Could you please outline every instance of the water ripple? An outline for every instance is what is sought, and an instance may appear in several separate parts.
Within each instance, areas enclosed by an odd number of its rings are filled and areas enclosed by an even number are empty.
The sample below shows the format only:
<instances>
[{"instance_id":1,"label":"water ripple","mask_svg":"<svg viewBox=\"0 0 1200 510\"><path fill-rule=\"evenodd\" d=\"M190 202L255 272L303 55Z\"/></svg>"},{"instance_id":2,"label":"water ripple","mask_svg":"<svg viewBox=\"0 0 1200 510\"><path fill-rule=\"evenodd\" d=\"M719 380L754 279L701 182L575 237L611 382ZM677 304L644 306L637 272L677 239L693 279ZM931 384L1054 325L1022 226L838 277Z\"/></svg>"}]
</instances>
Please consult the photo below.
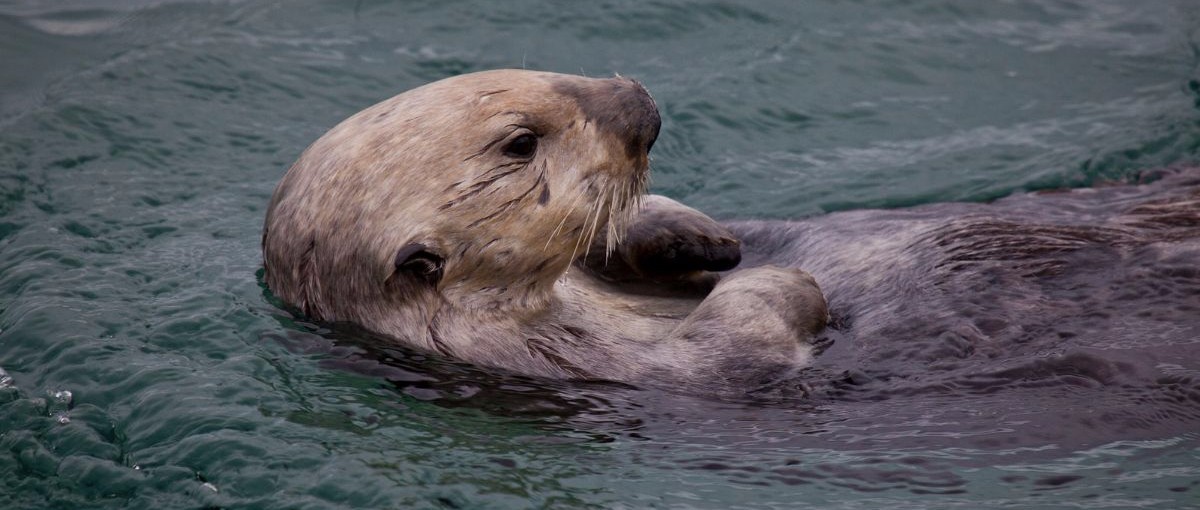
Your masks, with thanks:
<instances>
[{"instance_id":1,"label":"water ripple","mask_svg":"<svg viewBox=\"0 0 1200 510\"><path fill-rule=\"evenodd\" d=\"M1200 146L1194 19L1185 2L1139 6L1117 1L1024 0L969 4L933 1L833 2L612 2L564 5L365 1L359 2L11 2L0 7L0 58L22 72L0 76L0 479L2 508L151 508L252 507L374 508L537 507L857 508L1135 506L1176 507L1195 498L1199 375L1187 359L1194 346L1161 341L1184 336L1158 327L1153 313L1114 323L1090 345L1101 351L1157 349L1159 359L1111 360L1093 350L1030 354L1006 364L971 365L968 327L896 348L896 359L937 358L926 379L901 381L888 363L843 370L848 342L837 343L810 375L823 383L734 402L718 402L614 385L561 384L496 374L397 348L359 331L308 324L278 307L257 278L261 216L275 182L305 146L341 118L397 92L451 74L502 66L637 77L648 85L663 111L664 129L654 154L655 188L723 217L794 217L850 208L998 198L1011 192L1128 179L1142 169L1195 159ZM1123 291L1161 313L1181 313L1190 275L1178 270L1119 282ZM1090 402L1109 402L1097 415Z\"/></svg>"}]
</instances>

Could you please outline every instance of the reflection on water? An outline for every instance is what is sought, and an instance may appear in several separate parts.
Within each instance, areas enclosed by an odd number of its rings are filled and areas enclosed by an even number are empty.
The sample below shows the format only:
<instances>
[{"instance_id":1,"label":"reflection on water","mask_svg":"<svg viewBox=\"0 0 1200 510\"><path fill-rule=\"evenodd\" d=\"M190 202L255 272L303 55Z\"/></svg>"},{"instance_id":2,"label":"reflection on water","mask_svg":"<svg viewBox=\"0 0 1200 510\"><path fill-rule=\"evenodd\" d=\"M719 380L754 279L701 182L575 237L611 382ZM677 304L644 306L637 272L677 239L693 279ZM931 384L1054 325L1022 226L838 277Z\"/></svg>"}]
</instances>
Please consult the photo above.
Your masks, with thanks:
<instances>
[{"instance_id":1,"label":"reflection on water","mask_svg":"<svg viewBox=\"0 0 1200 510\"><path fill-rule=\"evenodd\" d=\"M826 388L802 395L785 389L769 397L730 401L615 385L553 383L495 374L410 352L358 343L366 334L343 337L336 331L323 330L321 335L292 333L291 349L328 352L323 366L388 380L398 394L451 410L476 410L494 423L523 424L520 443L606 445L605 460L625 464L627 469L652 470L659 476L703 479L713 483L782 488L808 486L826 491L849 490L863 494L958 495L969 502L1000 486L1014 504L1052 501L1059 498L1097 498L1113 492L1112 482L1149 479L1155 498L1191 491L1197 471L1189 451L1195 448L1199 385L1194 377L1166 377L1153 381L1113 380L1114 374L1088 373L1091 359L1073 354L1008 370L1025 375L1012 375L993 389L944 386L895 389L855 381L855 374L811 370L802 375L811 392L813 382ZM1156 458L1177 466L1168 471L1141 465ZM717 488L712 501L737 501ZM489 460L512 467L520 461L502 457ZM766 492L761 501L778 501L779 492Z\"/></svg>"},{"instance_id":2,"label":"reflection on water","mask_svg":"<svg viewBox=\"0 0 1200 510\"><path fill-rule=\"evenodd\" d=\"M343 117L405 89L452 74L503 66L639 78L654 93L665 122L653 155L654 189L721 217L793 218L840 210L997 198L1021 189L1087 185L1195 159L1200 142L1196 65L1197 12L1188 1L1065 0L862 2L619 2L563 3L249 1L0 2L0 246L0 368L0 460L0 508L343 507L347 508L602 507L974 508L1095 506L1176 508L1196 501L1198 376L1189 348L1158 345L1151 356L1118 362L1090 351L1036 354L955 380L895 385L860 363L843 338L796 385L736 402L619 386L551 383L504 376L404 351L379 348L362 332L302 324L265 298L257 279L262 213L275 183L304 147ZM1146 348L1156 337L1131 332L1095 349Z\"/></svg>"}]
</instances>

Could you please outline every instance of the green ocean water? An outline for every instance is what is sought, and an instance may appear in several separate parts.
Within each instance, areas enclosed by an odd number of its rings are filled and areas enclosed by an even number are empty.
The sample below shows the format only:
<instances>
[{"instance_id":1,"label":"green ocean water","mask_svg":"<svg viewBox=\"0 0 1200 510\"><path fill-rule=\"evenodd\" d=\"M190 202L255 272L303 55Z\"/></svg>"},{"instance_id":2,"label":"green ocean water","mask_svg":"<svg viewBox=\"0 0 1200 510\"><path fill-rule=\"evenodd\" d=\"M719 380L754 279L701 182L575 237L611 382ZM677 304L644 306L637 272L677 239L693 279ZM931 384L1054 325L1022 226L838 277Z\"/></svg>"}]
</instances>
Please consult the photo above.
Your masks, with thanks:
<instances>
[{"instance_id":1,"label":"green ocean water","mask_svg":"<svg viewBox=\"0 0 1200 510\"><path fill-rule=\"evenodd\" d=\"M562 384L504 376L402 350L383 349L366 333L309 323L276 306L261 286L259 240L265 207L276 182L305 146L344 117L403 90L453 74L502 67L636 77L652 92L663 114L662 132L652 152L653 189L721 218L799 218L840 210L993 199L1023 190L1082 186L1131 177L1143 169L1195 162L1200 152L1200 4L1187 0L1103 0L716 2L382 2L0 1L0 508L1200 508L1200 431L1164 437L1135 434L1107 441L1006 440L1015 423L1001 411L1024 404L1001 395L954 400L832 405L824 402L732 403L619 386ZM960 406L963 413L996 413L994 428L960 427L952 420L886 419L924 407Z\"/></svg>"}]
</instances>

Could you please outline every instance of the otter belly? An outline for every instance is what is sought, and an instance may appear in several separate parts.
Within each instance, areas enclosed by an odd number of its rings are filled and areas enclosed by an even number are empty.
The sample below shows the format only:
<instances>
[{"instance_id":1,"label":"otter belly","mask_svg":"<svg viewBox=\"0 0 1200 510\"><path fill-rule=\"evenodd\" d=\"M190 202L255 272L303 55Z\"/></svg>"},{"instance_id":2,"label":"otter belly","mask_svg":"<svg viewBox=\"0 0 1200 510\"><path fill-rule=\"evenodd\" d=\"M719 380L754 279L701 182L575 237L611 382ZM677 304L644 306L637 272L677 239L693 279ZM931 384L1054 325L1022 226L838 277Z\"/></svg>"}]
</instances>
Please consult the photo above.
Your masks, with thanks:
<instances>
[{"instance_id":1,"label":"otter belly","mask_svg":"<svg viewBox=\"0 0 1200 510\"><path fill-rule=\"evenodd\" d=\"M886 392L993 390L1006 386L1044 383L1064 378L1085 384L1154 384L1166 375L1164 363L1200 369L1200 169L1178 172L1152 184L1013 196L991 204L938 204L905 210L851 211L798 222L740 221L727 225L743 243L744 268L767 263L799 266L812 273L826 294L833 318L827 335L842 346L816 362L828 373L853 373L856 381Z\"/></svg>"}]
</instances>

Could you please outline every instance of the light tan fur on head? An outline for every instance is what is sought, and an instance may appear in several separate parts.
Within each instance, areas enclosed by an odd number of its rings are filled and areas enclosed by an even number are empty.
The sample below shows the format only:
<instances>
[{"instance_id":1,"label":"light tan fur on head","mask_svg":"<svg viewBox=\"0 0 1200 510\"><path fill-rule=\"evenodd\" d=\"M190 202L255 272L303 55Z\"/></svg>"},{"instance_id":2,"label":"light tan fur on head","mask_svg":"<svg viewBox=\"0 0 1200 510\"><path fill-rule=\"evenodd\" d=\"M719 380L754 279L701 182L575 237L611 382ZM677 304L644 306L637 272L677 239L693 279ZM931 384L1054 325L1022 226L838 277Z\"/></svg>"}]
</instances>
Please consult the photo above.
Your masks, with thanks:
<instances>
[{"instance_id":1,"label":"light tan fur on head","mask_svg":"<svg viewBox=\"0 0 1200 510\"><path fill-rule=\"evenodd\" d=\"M459 76L417 88L371 107L342 122L308 148L280 182L268 209L263 240L266 283L277 296L318 320L353 322L409 345L472 362L539 376L661 382L677 388L741 388L808 361L811 335L825 324L824 300L814 282L799 270L753 269L715 285L716 275L696 279L705 285L683 286L683 295L643 295L613 285L624 278L594 267L565 274L572 264L606 263L607 259L587 256L590 245L611 252L631 221L639 224L620 260L652 285L732 268L738 262L737 242L705 215L662 197L639 204L647 181L648 155L661 123L655 105L641 85L625 78L597 79L507 69ZM766 307L781 320L761 320L759 309Z\"/></svg>"},{"instance_id":2,"label":"light tan fur on head","mask_svg":"<svg viewBox=\"0 0 1200 510\"><path fill-rule=\"evenodd\" d=\"M263 240L267 283L277 296L321 320L350 320L372 327L381 321L426 323L441 305L522 312L542 307L556 281L601 227L618 235L645 187L648 162L646 152L657 133L658 113L640 85L626 79L594 79L529 71L501 70L453 77L406 92L353 115L311 145L280 182L268 211ZM420 282L397 281L397 250L415 243L445 262L435 288L424 289ZM523 136L536 139L536 148L529 156L504 150ZM627 109L616 117L605 109ZM397 317L396 308L407 308L409 313ZM654 125L613 125L619 122Z\"/></svg>"},{"instance_id":3,"label":"light tan fur on head","mask_svg":"<svg viewBox=\"0 0 1200 510\"><path fill-rule=\"evenodd\" d=\"M715 277L741 263L742 246L752 246L750 264L767 262L811 266L841 304L839 324L865 342L902 333L906 346L887 347L880 355L936 360L946 348L944 331L964 331L969 350L1006 338L1025 344L1031 331L1093 331L1094 305L1117 317L1132 304L1161 308L1145 324L1178 329L1195 310L1161 297L1188 295L1195 287L1196 177L1161 185L1071 193L1057 198L1015 198L990 206L940 204L907 211L855 212L798 223L753 222L720 226L703 214L661 196L638 203L647 179L648 153L658 133L660 116L642 86L625 78L595 79L526 71L494 71L454 77L411 90L352 116L310 146L280 182L268 209L263 238L265 281L277 296L317 320L353 322L406 345L528 375L648 383L708 394L772 385L812 360L813 339L829 319L824 295L814 279L799 269L758 266ZM585 253L592 244L614 251L616 265ZM1115 292L1108 275L1131 275L1122 282L1141 292ZM573 262L586 270L566 272Z\"/></svg>"}]
</instances>

